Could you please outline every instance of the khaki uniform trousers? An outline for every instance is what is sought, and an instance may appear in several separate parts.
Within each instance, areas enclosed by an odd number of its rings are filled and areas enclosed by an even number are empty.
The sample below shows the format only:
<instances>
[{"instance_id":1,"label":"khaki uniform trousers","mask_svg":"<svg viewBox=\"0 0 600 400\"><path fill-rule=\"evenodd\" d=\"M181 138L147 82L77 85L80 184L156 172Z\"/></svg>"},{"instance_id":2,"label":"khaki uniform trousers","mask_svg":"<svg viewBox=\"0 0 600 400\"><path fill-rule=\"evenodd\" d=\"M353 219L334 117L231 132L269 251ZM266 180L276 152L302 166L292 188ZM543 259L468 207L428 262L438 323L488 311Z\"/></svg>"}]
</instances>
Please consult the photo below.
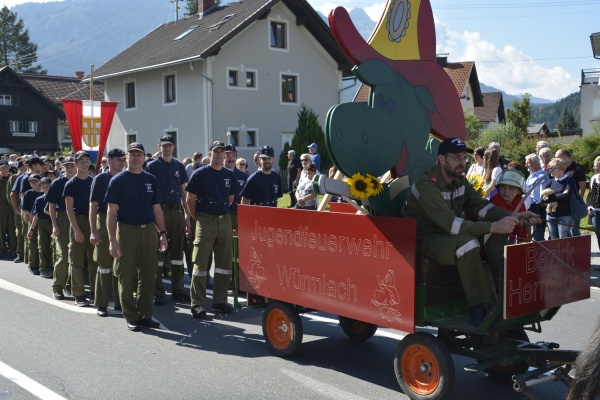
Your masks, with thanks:
<instances>
[{"instance_id":1,"label":"khaki uniform trousers","mask_svg":"<svg viewBox=\"0 0 600 400\"><path fill-rule=\"evenodd\" d=\"M15 229L16 245L16 250L17 256L23 260L25 259L25 254L24 247L26 239L23 236L23 227L22 214L18 215L14 214Z\"/></svg>"},{"instance_id":2,"label":"khaki uniform trousers","mask_svg":"<svg viewBox=\"0 0 600 400\"><path fill-rule=\"evenodd\" d=\"M170 256L171 268L171 290L173 294L180 294L184 293L183 267L185 232L185 218L181 204L168 205L170 204L161 204L164 219L166 235L168 242L168 251ZM154 294L158 296L164 296L165 292L162 281L163 275L163 269L165 261L165 253L158 253Z\"/></svg>"},{"instance_id":3,"label":"khaki uniform trousers","mask_svg":"<svg viewBox=\"0 0 600 400\"><path fill-rule=\"evenodd\" d=\"M36 227L33 232L33 235L31 239L27 238L28 232L32 222L26 223L23 220L23 228L22 233L24 237L24 253L25 257L24 262L32 268L40 268L40 263L38 245L38 228ZM21 214L25 216L25 213Z\"/></svg>"},{"instance_id":4,"label":"khaki uniform trousers","mask_svg":"<svg viewBox=\"0 0 600 400\"><path fill-rule=\"evenodd\" d=\"M196 238L194 242L195 247L193 256L194 264L191 287L191 307L200 306L204 308L206 299L206 287L210 265L211 254L214 250L215 264L213 294L213 304L227 303L227 293L232 271L232 242L233 238L230 215L226 214L221 216L202 213L198 213L198 219L196 225Z\"/></svg>"},{"instance_id":5,"label":"khaki uniform trousers","mask_svg":"<svg viewBox=\"0 0 600 400\"><path fill-rule=\"evenodd\" d=\"M106 213L97 213L96 227L100 237L100 242L95 246L94 253L94 261L98 264L97 275L95 283L95 305L98 307L108 307L110 293L112 288L114 303L115 307L119 307L121 303L118 292L118 279L113 273L113 268L114 258L110 255L109 244L110 244L106 222Z\"/></svg>"},{"instance_id":6,"label":"khaki uniform trousers","mask_svg":"<svg viewBox=\"0 0 600 400\"><path fill-rule=\"evenodd\" d=\"M63 290L67 284L69 276L69 266L68 257L70 237L70 223L66 211L62 210L57 212L57 224L60 231L61 232L59 237L55 237L54 241L56 257L54 267L54 274L53 291L55 292Z\"/></svg>"},{"instance_id":7,"label":"khaki uniform trousers","mask_svg":"<svg viewBox=\"0 0 600 400\"><path fill-rule=\"evenodd\" d=\"M464 288L469 306L481 304L491 304L496 298L496 290L488 278L488 273L483 264L480 252L480 239L474 236L468 235L424 234L423 255L442 265L456 265ZM497 284L502 273L504 260L503 259L504 248L508 235L492 234L484 245L491 270L492 276Z\"/></svg>"},{"instance_id":8,"label":"khaki uniform trousers","mask_svg":"<svg viewBox=\"0 0 600 400\"><path fill-rule=\"evenodd\" d=\"M41 271L53 271L52 248L52 224L51 220L47 219L38 219L37 228L37 240L39 259L39 266Z\"/></svg>"},{"instance_id":9,"label":"khaki uniform trousers","mask_svg":"<svg viewBox=\"0 0 600 400\"><path fill-rule=\"evenodd\" d=\"M13 209L10 204L6 201L0 201L0 237L2 241L2 245L0 251L4 252L6 249L4 246L4 241L7 237L9 245L8 250L11 252L15 252L16 248L16 239L14 219L14 213Z\"/></svg>"},{"instance_id":10,"label":"khaki uniform trousers","mask_svg":"<svg viewBox=\"0 0 600 400\"><path fill-rule=\"evenodd\" d=\"M152 317L153 313L153 297L158 245L156 225L152 223L143 225L132 225L118 222L117 239L119 243L122 255L120 259L115 261L115 274L119 282L119 294L124 318L129 322ZM137 303L132 293L137 289Z\"/></svg>"},{"instance_id":11,"label":"khaki uniform trousers","mask_svg":"<svg viewBox=\"0 0 600 400\"><path fill-rule=\"evenodd\" d=\"M189 277L191 280L193 269L193 252L195 247L194 245L196 229L196 219L190 216L191 238L185 238L185 243L184 248L185 260Z\"/></svg>"},{"instance_id":12,"label":"khaki uniform trousers","mask_svg":"<svg viewBox=\"0 0 600 400\"><path fill-rule=\"evenodd\" d=\"M84 269L86 256L88 261L88 271L90 292L92 296L95 289L95 282L98 264L93 259L94 246L90 242L90 229L88 215L76 215L77 223L84 236L84 243L79 243L75 241L75 235L72 226L69 231L70 235L69 252L69 271L71 275L72 294L76 297L84 296L85 292Z\"/></svg>"}]
</instances>

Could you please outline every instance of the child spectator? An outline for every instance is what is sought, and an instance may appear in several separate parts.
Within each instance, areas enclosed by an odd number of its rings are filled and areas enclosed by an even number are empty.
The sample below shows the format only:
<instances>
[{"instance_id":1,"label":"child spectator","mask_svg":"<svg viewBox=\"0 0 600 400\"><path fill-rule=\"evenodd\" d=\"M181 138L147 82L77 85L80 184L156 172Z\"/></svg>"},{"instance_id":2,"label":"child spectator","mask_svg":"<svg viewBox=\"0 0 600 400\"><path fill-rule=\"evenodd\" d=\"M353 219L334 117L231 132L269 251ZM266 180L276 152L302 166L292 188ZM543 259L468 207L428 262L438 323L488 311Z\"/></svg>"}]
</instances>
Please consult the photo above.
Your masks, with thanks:
<instances>
[{"instance_id":1,"label":"child spectator","mask_svg":"<svg viewBox=\"0 0 600 400\"><path fill-rule=\"evenodd\" d=\"M497 193L491 197L490 202L495 205L510 211L514 211L520 205L518 212L522 212L526 211L525 205L522 202L524 178L523 174L519 171L514 169L507 169L499 176L497 185L498 193ZM511 242L517 243L521 240L527 240L527 229L523 226L516 226L510 236Z\"/></svg>"}]
</instances>

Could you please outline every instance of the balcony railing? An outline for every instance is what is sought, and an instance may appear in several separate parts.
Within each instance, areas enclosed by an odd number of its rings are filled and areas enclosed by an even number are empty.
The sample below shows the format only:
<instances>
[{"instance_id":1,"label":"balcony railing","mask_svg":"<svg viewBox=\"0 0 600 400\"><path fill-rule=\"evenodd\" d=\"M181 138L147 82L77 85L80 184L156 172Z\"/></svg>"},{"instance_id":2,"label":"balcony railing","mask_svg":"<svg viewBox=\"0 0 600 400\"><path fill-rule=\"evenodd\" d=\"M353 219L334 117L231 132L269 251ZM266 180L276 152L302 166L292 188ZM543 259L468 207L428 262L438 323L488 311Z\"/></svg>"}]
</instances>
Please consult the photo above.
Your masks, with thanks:
<instances>
[{"instance_id":1,"label":"balcony railing","mask_svg":"<svg viewBox=\"0 0 600 400\"><path fill-rule=\"evenodd\" d=\"M600 68L594 68L592 69L582 69L581 72L581 84L598 84L600 77Z\"/></svg>"}]
</instances>

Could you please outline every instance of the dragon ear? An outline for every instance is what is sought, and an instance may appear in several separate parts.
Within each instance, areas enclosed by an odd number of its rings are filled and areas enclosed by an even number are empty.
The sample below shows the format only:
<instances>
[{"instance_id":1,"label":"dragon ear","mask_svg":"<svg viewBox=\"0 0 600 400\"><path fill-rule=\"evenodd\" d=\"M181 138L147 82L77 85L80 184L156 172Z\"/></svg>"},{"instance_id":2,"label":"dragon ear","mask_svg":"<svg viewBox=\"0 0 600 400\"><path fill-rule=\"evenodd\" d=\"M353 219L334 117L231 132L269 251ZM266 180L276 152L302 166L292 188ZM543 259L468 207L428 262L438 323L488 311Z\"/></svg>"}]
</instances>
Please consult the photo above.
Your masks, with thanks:
<instances>
[{"instance_id":1,"label":"dragon ear","mask_svg":"<svg viewBox=\"0 0 600 400\"><path fill-rule=\"evenodd\" d=\"M417 86L415 89L418 98L420 102L423 106L428 112L433 112L434 110L434 103L433 98L431 94L428 89L423 86Z\"/></svg>"},{"instance_id":2,"label":"dragon ear","mask_svg":"<svg viewBox=\"0 0 600 400\"><path fill-rule=\"evenodd\" d=\"M388 84L398 80L399 76L389 65L382 61L375 59L371 59L365 61L353 69L353 73L363 82L371 86Z\"/></svg>"}]
</instances>

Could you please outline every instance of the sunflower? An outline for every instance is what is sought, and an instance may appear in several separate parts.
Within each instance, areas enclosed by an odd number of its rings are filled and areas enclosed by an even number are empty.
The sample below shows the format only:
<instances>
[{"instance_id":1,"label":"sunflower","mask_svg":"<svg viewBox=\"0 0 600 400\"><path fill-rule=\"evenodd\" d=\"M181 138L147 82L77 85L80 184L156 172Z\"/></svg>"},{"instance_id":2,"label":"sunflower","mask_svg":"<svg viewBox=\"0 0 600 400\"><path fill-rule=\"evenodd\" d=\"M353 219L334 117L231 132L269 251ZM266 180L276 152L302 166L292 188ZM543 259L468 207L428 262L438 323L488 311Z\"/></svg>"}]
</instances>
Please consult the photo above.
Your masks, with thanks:
<instances>
[{"instance_id":1,"label":"sunflower","mask_svg":"<svg viewBox=\"0 0 600 400\"><path fill-rule=\"evenodd\" d=\"M483 197L485 197L484 182L483 178L481 175L477 174L471 174L467 179L474 189L477 192Z\"/></svg>"},{"instance_id":2,"label":"sunflower","mask_svg":"<svg viewBox=\"0 0 600 400\"><path fill-rule=\"evenodd\" d=\"M380 180L376 177L369 174L366 175L367 179L370 179L373 190L373 192L372 196L375 196L379 194L383 191L383 186Z\"/></svg>"},{"instance_id":3,"label":"sunflower","mask_svg":"<svg viewBox=\"0 0 600 400\"><path fill-rule=\"evenodd\" d=\"M347 177L343 180L349 185L349 191L351 196L357 199L364 200L371 196L373 193L373 186L370 179L369 179L357 172L351 177Z\"/></svg>"}]
</instances>

